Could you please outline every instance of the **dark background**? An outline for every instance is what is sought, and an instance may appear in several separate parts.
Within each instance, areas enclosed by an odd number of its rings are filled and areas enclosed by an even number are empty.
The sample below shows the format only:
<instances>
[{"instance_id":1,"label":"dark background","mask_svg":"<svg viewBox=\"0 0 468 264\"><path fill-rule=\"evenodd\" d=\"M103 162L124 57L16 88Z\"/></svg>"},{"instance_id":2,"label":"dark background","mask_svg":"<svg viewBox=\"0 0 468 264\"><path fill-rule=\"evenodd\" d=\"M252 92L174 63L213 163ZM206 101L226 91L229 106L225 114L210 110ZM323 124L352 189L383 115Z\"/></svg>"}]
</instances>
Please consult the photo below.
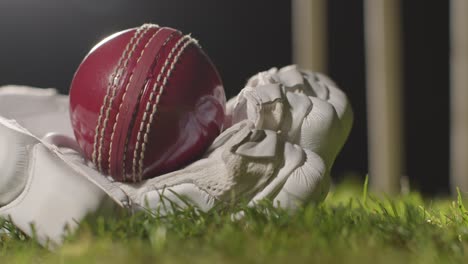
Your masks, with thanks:
<instances>
[{"instance_id":1,"label":"dark background","mask_svg":"<svg viewBox=\"0 0 468 264\"><path fill-rule=\"evenodd\" d=\"M184 0L101 0L97 1L69 0L1 0L0 8L0 84L22 84L43 87L54 87L67 94L74 71L91 47L104 37L114 32L149 22L180 29L185 33L193 33L216 64L223 78L228 96L236 95L250 75L273 66L283 66L291 63L291 14L290 1L246 0L231 1L209 0L198 1ZM412 186L427 194L439 194L448 192L449 97L448 56L449 49L448 1L435 1L414 0L402 1L404 71L406 171ZM329 74L349 96L355 113L355 122L350 138L338 159L332 173L338 181L350 173L362 177L367 174L367 144L364 58L363 1L328 0L328 18Z\"/></svg>"}]
</instances>

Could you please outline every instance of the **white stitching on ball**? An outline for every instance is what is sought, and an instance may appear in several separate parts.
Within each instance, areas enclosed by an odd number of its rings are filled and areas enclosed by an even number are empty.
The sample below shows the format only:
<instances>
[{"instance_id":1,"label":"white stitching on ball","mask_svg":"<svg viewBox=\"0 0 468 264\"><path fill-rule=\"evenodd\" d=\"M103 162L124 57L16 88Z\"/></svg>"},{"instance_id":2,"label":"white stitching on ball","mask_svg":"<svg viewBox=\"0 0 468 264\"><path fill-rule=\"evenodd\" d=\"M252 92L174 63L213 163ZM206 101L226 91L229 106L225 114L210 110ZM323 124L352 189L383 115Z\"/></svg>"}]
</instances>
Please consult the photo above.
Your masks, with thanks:
<instances>
[{"instance_id":1,"label":"white stitching on ball","mask_svg":"<svg viewBox=\"0 0 468 264\"><path fill-rule=\"evenodd\" d=\"M137 135L137 141L135 147L133 159L133 176L132 174L133 181L135 181L138 173L138 178L141 178L141 169L136 173L137 169L137 161L138 153L141 143L141 134L142 134L148 111L150 110L151 102L153 99L162 75L163 75L166 69L169 60L171 60L175 52L185 40L189 38L188 36L183 36L185 37L180 38L172 48L167 57L165 61L163 66L159 72L150 94L150 98L147 102L144 114L140 124L139 131ZM141 156L141 151L140 154Z\"/></svg>"},{"instance_id":2,"label":"white stitching on ball","mask_svg":"<svg viewBox=\"0 0 468 264\"><path fill-rule=\"evenodd\" d=\"M178 42L169 55L167 61L166 59L163 70L169 65L169 61L171 60L173 55L175 51L182 42L186 39L189 39L184 44L179 50L172 61L169 69L164 77L162 84L160 87L159 92L156 97L156 101L152 106L152 111L149 120L146 124L146 130L143 138L144 138L141 148L140 154L140 158L138 164L139 165L138 176L140 181L142 180L143 162L145 157L144 154L146 150L146 146L148 142L148 136L150 132L151 125L154 119L154 115L156 114L160 99L161 96L167 83L167 81L170 77L180 57L188 46L188 45L192 43L198 45L197 41L188 35L187 35L182 38ZM156 88L161 76L162 71L161 71L153 88L153 92L155 88ZM135 155L134 158L135 161Z\"/></svg>"},{"instance_id":3,"label":"white stitching on ball","mask_svg":"<svg viewBox=\"0 0 468 264\"><path fill-rule=\"evenodd\" d=\"M134 41L140 36L142 29L145 29L150 26L148 24L144 24L136 31L130 40L125 49L122 55L119 60L118 65L111 76L111 80L108 86L107 92L104 98L104 101L101 107L100 114L98 119L98 123L95 130L95 139L93 149L93 162L97 167L100 172L102 172L101 158L102 158L101 154L104 132L107 125L110 110L115 94L115 88L117 80L120 78L119 71L123 68L122 62L124 62L124 59L128 61L129 58L135 49L135 45ZM106 110L106 115L103 126L99 133L99 129L101 125L102 119L104 113L104 109L107 105L107 101L109 98L111 90L113 90L112 98ZM98 145L99 141L99 150L97 149ZM126 61L123 65L127 65ZM99 154L95 153L98 152ZM132 49L129 48L132 47Z\"/></svg>"},{"instance_id":4,"label":"white stitching on ball","mask_svg":"<svg viewBox=\"0 0 468 264\"><path fill-rule=\"evenodd\" d=\"M165 70L167 62L167 60L171 59L175 51L181 44L186 38L187 37L182 37L184 38L179 39L177 43L173 46L167 58L156 79L156 81L151 91L149 99L146 104L145 111L142 118L137 136L137 141L135 147L133 159L133 173L132 177L133 181L136 181L136 173L137 167L136 169L138 151L141 143L141 137L143 130L144 124L148 115L149 109L150 111L151 101L153 100L157 85L161 77ZM171 36L166 39L165 44L164 42L163 46L167 45L168 41L173 37L172 33Z\"/></svg>"},{"instance_id":5,"label":"white stitching on ball","mask_svg":"<svg viewBox=\"0 0 468 264\"><path fill-rule=\"evenodd\" d=\"M130 84L132 80L134 75L134 71L132 71L129 77L129 81L128 81L123 94L122 99L119 106L115 121L112 128L110 142L109 154L108 159L109 167L109 171L110 173L111 163L111 159L112 155L111 155L113 147L113 140L115 133L116 126L119 121L120 114L121 108L125 99L128 90L129 84ZM154 32L141 51L136 63L138 63L143 56L145 52L148 45L156 35L161 32L161 30L157 30L159 31ZM141 36L137 44L137 46L141 39ZM124 176L125 178L125 173Z\"/></svg>"}]
</instances>

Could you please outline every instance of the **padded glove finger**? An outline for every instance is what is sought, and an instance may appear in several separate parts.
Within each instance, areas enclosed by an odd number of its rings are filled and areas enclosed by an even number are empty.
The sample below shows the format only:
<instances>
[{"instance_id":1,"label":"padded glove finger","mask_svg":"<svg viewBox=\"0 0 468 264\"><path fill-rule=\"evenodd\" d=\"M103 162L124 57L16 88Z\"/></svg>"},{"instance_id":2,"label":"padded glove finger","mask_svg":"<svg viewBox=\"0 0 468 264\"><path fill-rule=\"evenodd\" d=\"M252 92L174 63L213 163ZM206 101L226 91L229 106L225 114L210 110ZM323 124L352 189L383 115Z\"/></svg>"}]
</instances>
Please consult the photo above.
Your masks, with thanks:
<instances>
[{"instance_id":1,"label":"padded glove finger","mask_svg":"<svg viewBox=\"0 0 468 264\"><path fill-rule=\"evenodd\" d=\"M0 87L0 116L9 119L13 119L37 137L41 138L51 131L73 137L73 132L69 118L68 111L68 96L63 95L59 95L55 89L42 89L24 86L15 86L12 85Z\"/></svg>"},{"instance_id":2,"label":"padded glove finger","mask_svg":"<svg viewBox=\"0 0 468 264\"><path fill-rule=\"evenodd\" d=\"M257 129L266 129L283 132L287 141L299 145L316 153L322 157L326 164L328 172L330 170L336 156L342 147L349 133L352 122L352 112L345 94L337 88L333 82L323 75L314 73L306 73L298 70L296 66L292 65L278 70L274 68L266 72L261 72L249 79L245 88L234 98L229 101L227 110L229 119L227 125L234 124L246 119L251 120Z\"/></svg>"},{"instance_id":3,"label":"padded glove finger","mask_svg":"<svg viewBox=\"0 0 468 264\"><path fill-rule=\"evenodd\" d=\"M106 194L90 181L74 172L57 154L53 147L43 142L13 121L0 118L0 140L2 147L0 151L0 216L9 219L20 229L29 236L35 236L41 244L51 247L61 243L66 231L73 231L77 226L79 221L85 217L88 213L96 210L106 198Z\"/></svg>"}]
</instances>

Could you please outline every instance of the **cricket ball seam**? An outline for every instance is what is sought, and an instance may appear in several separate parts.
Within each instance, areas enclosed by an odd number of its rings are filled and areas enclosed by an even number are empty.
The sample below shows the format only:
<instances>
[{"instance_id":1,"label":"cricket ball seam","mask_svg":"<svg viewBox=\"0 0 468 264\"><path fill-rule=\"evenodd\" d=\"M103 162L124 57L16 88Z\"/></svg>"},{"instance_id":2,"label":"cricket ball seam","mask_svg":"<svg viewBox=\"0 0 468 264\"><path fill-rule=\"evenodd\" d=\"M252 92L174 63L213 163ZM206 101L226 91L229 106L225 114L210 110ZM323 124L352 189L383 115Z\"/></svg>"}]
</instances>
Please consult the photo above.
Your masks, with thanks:
<instances>
[{"instance_id":1,"label":"cricket ball seam","mask_svg":"<svg viewBox=\"0 0 468 264\"><path fill-rule=\"evenodd\" d=\"M131 133L128 133L126 137L124 148L122 171L123 178L125 179L127 178L126 173L126 164L129 140ZM170 34L162 45L160 49L160 50L164 49L167 45L167 44L174 36L174 32ZM160 54L159 50L154 60L154 64L158 62L160 55ZM134 115L138 114L138 110L137 107L134 111ZM134 173L134 171L132 171L132 179L135 180ZM152 39L150 39L146 45L149 45ZM147 109L146 108L145 112L149 110ZM131 119L135 119L135 116L134 117ZM141 100L141 99L142 98L138 99Z\"/></svg>"},{"instance_id":2,"label":"cricket ball seam","mask_svg":"<svg viewBox=\"0 0 468 264\"><path fill-rule=\"evenodd\" d=\"M156 95L156 101L153 105L152 114L151 112L150 118L146 125L146 130L143 139L142 147L141 149L139 163L139 180L142 180L143 163L145 156L145 152L148 141L148 135L150 131L151 125L153 122L156 111L159 104L161 95L164 93L164 89L167 83L167 82L175 68L175 66L178 61L180 57L189 45L193 43L193 44L198 45L197 41L189 36L186 35L188 40L184 44L179 50L176 55L172 62L168 71L164 78L163 82L160 88L160 92ZM166 64L167 62L170 60L166 60Z\"/></svg>"},{"instance_id":3,"label":"cricket ball seam","mask_svg":"<svg viewBox=\"0 0 468 264\"><path fill-rule=\"evenodd\" d=\"M137 30L132 37L129 42L126 46L118 62L118 64L111 77L109 81L107 90L100 109L100 113L98 118L98 122L95 131L92 159L93 163L97 166L99 171L101 171L101 166L97 164L97 146L100 139L100 129L104 112L104 108L106 108L112 87L114 86L116 76L118 72L122 66L122 63L128 54L127 53L129 50L130 46L132 46L134 41L141 31ZM146 25L144 25L139 28L142 28Z\"/></svg>"},{"instance_id":4,"label":"cricket ball seam","mask_svg":"<svg viewBox=\"0 0 468 264\"><path fill-rule=\"evenodd\" d=\"M167 62L172 59L174 53L187 38L187 36L184 36L178 40L169 53L165 61L163 66L159 72L154 84L151 90L150 97L146 105L144 114L140 123L139 131L137 135L137 141L135 145L133 160L133 176L132 174L133 181L136 181L136 176L138 173L138 178L141 178L141 173L140 169L136 174L137 168L137 159L139 150L141 143L141 132L143 132L143 127L145 127L145 123L147 118L147 115L154 97L154 95L160 82L161 77L164 73L168 64ZM141 156L141 151L140 154Z\"/></svg>"},{"instance_id":5,"label":"cricket ball seam","mask_svg":"<svg viewBox=\"0 0 468 264\"><path fill-rule=\"evenodd\" d=\"M137 140L136 145L137 143L137 148L135 148L133 159L133 164L135 164L136 160L134 159L136 159L135 155L137 155L138 150L136 149L140 146L138 146L138 141L140 140L143 126L141 124L137 135ZM165 48L170 40L173 39L174 35L177 32L174 32L170 34L162 45L160 49L161 50L165 49ZM124 148L124 153L123 168L125 168L126 158L128 149L128 145L129 141L128 140L128 135L127 138ZM147 102L142 118L142 120L146 120L147 114L150 108L150 104L148 103ZM137 167L133 166L132 169L132 180L135 181L136 179L135 172ZM153 100L154 95L152 90L149 98L149 102ZM155 58L155 62L156 64L159 59L160 55L159 51ZM125 170L124 173L125 175Z\"/></svg>"},{"instance_id":6,"label":"cricket ball seam","mask_svg":"<svg viewBox=\"0 0 468 264\"><path fill-rule=\"evenodd\" d=\"M129 137L131 134L132 133L128 133L125 139L123 156L122 159L123 159L122 164L122 176L125 181L127 177L126 174L126 164L128 145L129 141ZM143 49L144 50L145 50L159 31L158 31L156 32L155 32L145 45ZM136 114L137 114L137 109L135 109L133 115L132 119L134 119ZM137 65L138 63L142 57L142 55L141 54L137 61ZM109 151L109 165L111 161L110 158L111 154ZM165 43L168 41L167 39Z\"/></svg>"},{"instance_id":7,"label":"cricket ball seam","mask_svg":"<svg viewBox=\"0 0 468 264\"><path fill-rule=\"evenodd\" d=\"M107 173L111 175L111 157L110 155L112 150L114 133L119 116L123 100L124 102L126 92L129 84L132 80L133 72L129 76L125 90L124 95L121 100L112 128L111 132L111 136L109 144L108 170ZM105 131L107 128L107 123L109 114L112 108L113 100L115 99L117 88L117 83L113 87L113 93L109 104L107 109L105 122L103 127L101 131L101 136L99 150L98 161L101 166L102 163L102 145L104 138ZM144 31L140 34L133 46L131 51L128 56L123 66L120 70L124 71L131 59L136 49L140 44L141 41L146 34L152 26L148 26L150 27L145 27Z\"/></svg>"},{"instance_id":8,"label":"cricket ball seam","mask_svg":"<svg viewBox=\"0 0 468 264\"><path fill-rule=\"evenodd\" d=\"M111 171L111 163L112 155L111 155L113 148L113 144L116 126L119 121L120 114L123 103L125 100L126 95L128 90L128 88L131 82L135 72L133 68L130 74L129 79L126 85L125 86L121 101L119 105L117 114L115 118L115 121L112 127L111 134L109 152L108 158L109 170L109 175ZM136 61L136 65L140 61L144 54L147 49L148 45L153 39L156 36L162 31L160 30L155 31L146 43L140 53L139 56ZM139 42L144 35L143 33L140 37ZM125 175L123 175L123 176L125 180Z\"/></svg>"},{"instance_id":9,"label":"cricket ball seam","mask_svg":"<svg viewBox=\"0 0 468 264\"><path fill-rule=\"evenodd\" d=\"M146 33L154 25L148 24L144 24L136 31L131 40L130 40L119 61L120 61L119 65L116 68L112 76L112 83L109 88L106 96L109 97L109 94L112 90L112 95L110 95L109 103L108 103L105 116L104 121L102 125L101 130L97 138L98 139L95 143L96 148L98 152L97 161L95 161L99 171L102 172L102 152L104 136L107 126L111 108L116 95L118 80L121 76L122 73L119 74L120 71L127 66L135 50L142 38ZM130 52L126 53L131 46ZM104 103L102 107L107 107ZM123 66L120 62L124 61ZM110 166L109 166L108 173L110 170ZM99 126L95 129L98 130ZM102 116L99 117L102 119ZM125 60L122 59L125 58Z\"/></svg>"}]
</instances>

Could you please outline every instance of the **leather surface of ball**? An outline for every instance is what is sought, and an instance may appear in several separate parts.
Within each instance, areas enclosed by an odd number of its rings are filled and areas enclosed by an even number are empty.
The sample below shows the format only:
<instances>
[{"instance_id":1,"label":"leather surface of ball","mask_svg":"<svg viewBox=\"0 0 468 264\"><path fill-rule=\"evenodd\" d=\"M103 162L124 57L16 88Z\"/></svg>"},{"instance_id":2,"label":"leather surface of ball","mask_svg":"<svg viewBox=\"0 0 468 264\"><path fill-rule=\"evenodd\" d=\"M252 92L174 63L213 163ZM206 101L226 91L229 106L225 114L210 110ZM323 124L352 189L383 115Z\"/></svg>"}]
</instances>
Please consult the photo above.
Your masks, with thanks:
<instances>
[{"instance_id":1,"label":"leather surface of ball","mask_svg":"<svg viewBox=\"0 0 468 264\"><path fill-rule=\"evenodd\" d=\"M94 163L95 168L119 181L136 182L178 169L200 157L220 132L224 121L225 95L221 79L214 65L194 39L174 29L150 24L146 24L140 27L119 32L105 39L95 46L85 58L76 72L70 88L70 115L76 139L85 157Z\"/></svg>"}]
</instances>

